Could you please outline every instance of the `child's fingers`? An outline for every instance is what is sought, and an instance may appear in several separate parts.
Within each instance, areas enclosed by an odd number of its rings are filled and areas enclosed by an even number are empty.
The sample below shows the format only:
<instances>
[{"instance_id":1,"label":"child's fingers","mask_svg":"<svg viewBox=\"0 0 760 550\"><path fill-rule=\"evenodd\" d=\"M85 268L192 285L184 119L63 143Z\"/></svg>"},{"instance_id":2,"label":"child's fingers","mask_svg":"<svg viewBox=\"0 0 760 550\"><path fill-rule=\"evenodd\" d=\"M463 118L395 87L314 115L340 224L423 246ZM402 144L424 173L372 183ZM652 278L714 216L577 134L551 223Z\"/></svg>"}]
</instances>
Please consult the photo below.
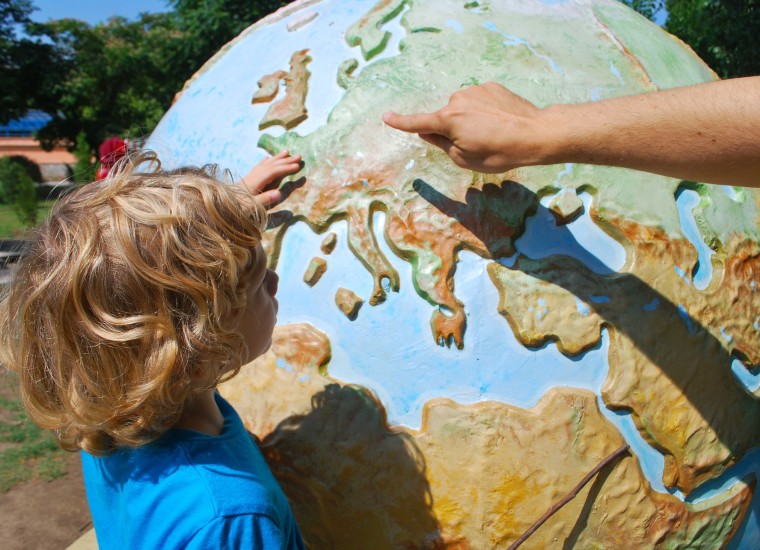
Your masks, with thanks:
<instances>
[{"instance_id":1,"label":"child's fingers","mask_svg":"<svg viewBox=\"0 0 760 550\"><path fill-rule=\"evenodd\" d=\"M283 150L269 157L268 157L261 161L261 164L275 162L290 157L290 154L288 150Z\"/></svg>"},{"instance_id":2,"label":"child's fingers","mask_svg":"<svg viewBox=\"0 0 760 550\"><path fill-rule=\"evenodd\" d=\"M288 157L290 158L280 160L272 166L270 168L273 174L280 176L291 174L297 172L301 167L300 161L300 157Z\"/></svg>"},{"instance_id":3,"label":"child's fingers","mask_svg":"<svg viewBox=\"0 0 760 550\"><path fill-rule=\"evenodd\" d=\"M300 169L300 165L285 165L272 170L269 174L268 181L267 185L271 185L278 182L284 177L292 174L296 172Z\"/></svg>"},{"instance_id":4,"label":"child's fingers","mask_svg":"<svg viewBox=\"0 0 760 550\"><path fill-rule=\"evenodd\" d=\"M276 189L265 191L260 193L255 196L256 200L265 208L270 208L282 198L282 191Z\"/></svg>"},{"instance_id":5,"label":"child's fingers","mask_svg":"<svg viewBox=\"0 0 760 550\"><path fill-rule=\"evenodd\" d=\"M275 189L264 193L260 193L269 186L276 185L286 176L296 173L301 169L301 155L295 155L291 156L287 149L279 152L275 155L264 159L257 165L243 178L242 182L249 190L255 194L261 203L268 207L281 200L281 193Z\"/></svg>"},{"instance_id":6,"label":"child's fingers","mask_svg":"<svg viewBox=\"0 0 760 550\"><path fill-rule=\"evenodd\" d=\"M302 159L300 154L292 155L287 151L282 151L269 159L270 160L277 163L284 162L298 162Z\"/></svg>"},{"instance_id":7,"label":"child's fingers","mask_svg":"<svg viewBox=\"0 0 760 550\"><path fill-rule=\"evenodd\" d=\"M301 161L301 156L289 156L277 159L273 159L271 164L276 166L291 165L298 165Z\"/></svg>"}]
</instances>

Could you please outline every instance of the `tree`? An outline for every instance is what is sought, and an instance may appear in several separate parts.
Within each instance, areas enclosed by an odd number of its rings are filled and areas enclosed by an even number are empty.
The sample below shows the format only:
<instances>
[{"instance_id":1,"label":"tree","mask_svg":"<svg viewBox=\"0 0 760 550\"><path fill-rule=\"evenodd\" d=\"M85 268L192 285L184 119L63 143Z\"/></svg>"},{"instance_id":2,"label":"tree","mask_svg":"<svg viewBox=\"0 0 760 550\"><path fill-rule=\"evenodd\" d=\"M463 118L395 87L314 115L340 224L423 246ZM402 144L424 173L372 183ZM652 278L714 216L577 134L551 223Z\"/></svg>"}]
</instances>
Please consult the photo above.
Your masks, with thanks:
<instances>
[{"instance_id":1,"label":"tree","mask_svg":"<svg viewBox=\"0 0 760 550\"><path fill-rule=\"evenodd\" d=\"M131 23L122 18L113 18L104 24L92 26L79 20L65 19L31 27L31 33L52 43L59 58L57 78L48 80L46 87L38 92L36 98L36 106L54 115L53 120L37 134L44 146L49 147L62 141L70 146L84 139L94 154L99 143L109 135L123 135L131 131L139 134L155 126L171 102L184 77L176 62L181 36L169 14L142 14L136 22Z\"/></svg>"},{"instance_id":2,"label":"tree","mask_svg":"<svg viewBox=\"0 0 760 550\"><path fill-rule=\"evenodd\" d=\"M169 0L169 4L173 7L178 27L189 39L183 43L182 56L188 78L225 44L235 37L246 28L261 18L288 4L290 0Z\"/></svg>"},{"instance_id":3,"label":"tree","mask_svg":"<svg viewBox=\"0 0 760 550\"><path fill-rule=\"evenodd\" d=\"M28 22L32 7L29 0L0 0L0 122L5 122L25 111L25 101L22 94L17 93L18 83L16 76L17 60L16 35L15 30L16 26Z\"/></svg>"},{"instance_id":4,"label":"tree","mask_svg":"<svg viewBox=\"0 0 760 550\"><path fill-rule=\"evenodd\" d=\"M654 20L656 14L663 9L665 0L621 0L622 2L651 20Z\"/></svg>"},{"instance_id":5,"label":"tree","mask_svg":"<svg viewBox=\"0 0 760 550\"><path fill-rule=\"evenodd\" d=\"M664 28L689 44L701 58L723 78L760 75L760 4L760 0L667 0L666 6L669 14Z\"/></svg>"},{"instance_id":6,"label":"tree","mask_svg":"<svg viewBox=\"0 0 760 550\"><path fill-rule=\"evenodd\" d=\"M95 180L96 170L96 166L92 161L93 156L91 147L87 142L86 134L82 130L77 137L75 148L72 152L77 161L75 166L73 176L76 183L87 183Z\"/></svg>"},{"instance_id":7,"label":"tree","mask_svg":"<svg viewBox=\"0 0 760 550\"><path fill-rule=\"evenodd\" d=\"M28 226L36 225L37 218L37 207L36 188L32 179L23 165L11 157L0 157L0 200L5 203L13 205L15 213L22 223Z\"/></svg>"},{"instance_id":8,"label":"tree","mask_svg":"<svg viewBox=\"0 0 760 550\"><path fill-rule=\"evenodd\" d=\"M61 143L78 150L82 158L86 157L83 141L94 155L100 142L108 136L142 137L155 127L186 80L223 45L259 18L287 3L287 1L215 0L172 0L175 11L156 14L143 13L134 23L118 17L94 26L78 20L64 19L42 24L26 23L28 42L50 48L36 55L46 55L54 61L41 64L30 59L23 66L47 67L29 79L37 82L29 104L53 115L53 120L37 134L44 147L48 148Z\"/></svg>"},{"instance_id":9,"label":"tree","mask_svg":"<svg viewBox=\"0 0 760 550\"><path fill-rule=\"evenodd\" d=\"M31 23L29 17L34 9L30 0L0 0L0 122L5 122L23 115L33 104L32 100L47 70L53 63L55 52L51 45L17 36L17 30Z\"/></svg>"}]
</instances>

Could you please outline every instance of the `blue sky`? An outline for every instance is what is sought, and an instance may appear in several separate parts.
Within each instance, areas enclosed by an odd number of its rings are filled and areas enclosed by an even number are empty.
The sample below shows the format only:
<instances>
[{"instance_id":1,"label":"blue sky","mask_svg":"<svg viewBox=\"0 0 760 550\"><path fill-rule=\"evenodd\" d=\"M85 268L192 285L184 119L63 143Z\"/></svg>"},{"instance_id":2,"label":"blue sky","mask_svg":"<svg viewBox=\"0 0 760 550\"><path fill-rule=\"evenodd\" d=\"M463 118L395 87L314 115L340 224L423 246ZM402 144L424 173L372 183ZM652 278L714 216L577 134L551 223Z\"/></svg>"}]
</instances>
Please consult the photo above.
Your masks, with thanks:
<instances>
[{"instance_id":1,"label":"blue sky","mask_svg":"<svg viewBox=\"0 0 760 550\"><path fill-rule=\"evenodd\" d=\"M105 21L112 16L121 16L130 19L135 19L140 12L155 12L168 11L166 0L32 0L33 5L39 9L32 13L32 19L39 22L45 22L50 19L73 18L80 19L92 24Z\"/></svg>"}]
</instances>

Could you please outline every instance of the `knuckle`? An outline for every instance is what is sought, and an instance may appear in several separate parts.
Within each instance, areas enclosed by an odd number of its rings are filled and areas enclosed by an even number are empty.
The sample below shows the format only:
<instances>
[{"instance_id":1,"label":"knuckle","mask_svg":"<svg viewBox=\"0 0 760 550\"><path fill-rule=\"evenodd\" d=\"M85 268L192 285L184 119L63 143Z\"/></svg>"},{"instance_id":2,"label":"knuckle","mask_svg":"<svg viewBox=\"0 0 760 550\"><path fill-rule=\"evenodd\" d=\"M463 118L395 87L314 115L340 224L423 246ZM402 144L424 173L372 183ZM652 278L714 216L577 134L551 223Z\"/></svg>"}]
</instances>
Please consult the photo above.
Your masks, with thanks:
<instances>
[{"instance_id":1,"label":"knuckle","mask_svg":"<svg viewBox=\"0 0 760 550\"><path fill-rule=\"evenodd\" d=\"M462 100L466 93L466 89L462 89L457 91L452 94L450 99L449 104L454 103L455 103Z\"/></svg>"},{"instance_id":2,"label":"knuckle","mask_svg":"<svg viewBox=\"0 0 760 550\"><path fill-rule=\"evenodd\" d=\"M435 125L439 125L445 121L449 117L450 113L450 109L448 106L436 112L431 114L431 120Z\"/></svg>"}]
</instances>

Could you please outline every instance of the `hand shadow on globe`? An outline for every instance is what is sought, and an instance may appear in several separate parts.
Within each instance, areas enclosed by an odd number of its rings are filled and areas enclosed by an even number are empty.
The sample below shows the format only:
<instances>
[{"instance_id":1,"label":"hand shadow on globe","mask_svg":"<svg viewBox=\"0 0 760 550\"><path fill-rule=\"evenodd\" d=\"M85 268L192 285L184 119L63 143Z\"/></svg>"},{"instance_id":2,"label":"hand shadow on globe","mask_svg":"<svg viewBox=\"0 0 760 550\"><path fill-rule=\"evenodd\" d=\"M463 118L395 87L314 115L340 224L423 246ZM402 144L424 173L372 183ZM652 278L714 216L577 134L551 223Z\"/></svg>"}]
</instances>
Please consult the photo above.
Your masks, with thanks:
<instances>
[{"instance_id":1,"label":"hand shadow on globe","mask_svg":"<svg viewBox=\"0 0 760 550\"><path fill-rule=\"evenodd\" d=\"M663 482L668 488L677 488L688 494L702 483L716 477L760 442L760 402L739 384L731 372L732 354L695 318L633 273L612 272L578 243L567 227L553 228L553 233L580 260L558 253L535 261L520 255L510 268L495 262L488 269L492 282L500 289L499 311L507 320L518 339L527 347L537 348L554 342L565 355L582 357L582 353L599 343L601 330L606 327L610 334L609 373L601 391L605 404L612 410L631 414L644 440L665 455ZM444 214L455 218L484 244L486 250L473 251L496 260L515 253L513 247L504 245L505 232L517 239L526 226L497 229L495 220L515 196L533 195L533 207L527 210L527 216L544 209L534 192L513 181L484 185L482 190L472 187L467 190L464 203L451 199L420 179L414 182L415 191ZM627 250L643 266L648 261L658 285L674 271L667 256L659 257L631 242ZM545 296L551 296L550 307L563 310L552 326L530 325L534 316L526 306ZM623 239L641 228L630 224L618 232ZM577 299L589 307L585 317L577 309ZM662 238L664 250L675 245ZM733 356L745 359L736 349Z\"/></svg>"},{"instance_id":2,"label":"hand shadow on globe","mask_svg":"<svg viewBox=\"0 0 760 550\"><path fill-rule=\"evenodd\" d=\"M370 391L358 386L343 386L333 383L311 397L311 409L307 414L290 416L281 422L262 441L262 451L290 502L305 540L310 548L432 548L440 539L440 526L432 512L432 498L425 472L425 462L411 435L389 429L384 408Z\"/></svg>"},{"instance_id":3,"label":"hand shadow on globe","mask_svg":"<svg viewBox=\"0 0 760 550\"><path fill-rule=\"evenodd\" d=\"M293 222L294 216L290 210L285 209L272 212L268 214L268 227L272 228L287 225ZM278 205L284 203L291 194L301 188L306 184L306 177L301 177L295 180L289 180L279 186L279 189L282 194L281 198L278 202Z\"/></svg>"}]
</instances>

